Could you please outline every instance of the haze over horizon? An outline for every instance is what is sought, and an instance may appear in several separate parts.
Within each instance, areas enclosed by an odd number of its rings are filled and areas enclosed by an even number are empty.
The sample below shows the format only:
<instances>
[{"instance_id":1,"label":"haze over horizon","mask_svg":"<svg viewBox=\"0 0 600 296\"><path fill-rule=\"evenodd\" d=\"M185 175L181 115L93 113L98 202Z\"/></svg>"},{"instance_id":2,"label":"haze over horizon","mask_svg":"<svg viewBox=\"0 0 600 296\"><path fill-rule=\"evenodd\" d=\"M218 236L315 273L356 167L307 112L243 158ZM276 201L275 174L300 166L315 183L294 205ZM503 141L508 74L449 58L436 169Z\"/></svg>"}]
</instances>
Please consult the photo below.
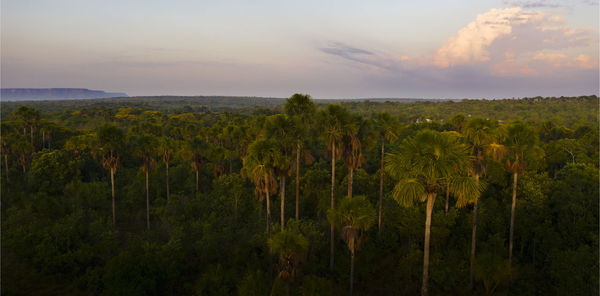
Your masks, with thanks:
<instances>
[{"instance_id":1,"label":"haze over horizon","mask_svg":"<svg viewBox=\"0 0 600 296\"><path fill-rule=\"evenodd\" d=\"M366 2L352 1L305 1L296 3L271 1L228 1L193 3L182 1L162 2L156 1L111 2L45 1L2 1L1 6L1 83L3 88L84 88L127 93L131 96L152 95L208 95L286 97L297 92L310 94L317 98L494 98L599 94L598 1L543 1L486 1L451 3L440 1L425 1L417 3L399 3L383 0Z\"/></svg>"}]
</instances>

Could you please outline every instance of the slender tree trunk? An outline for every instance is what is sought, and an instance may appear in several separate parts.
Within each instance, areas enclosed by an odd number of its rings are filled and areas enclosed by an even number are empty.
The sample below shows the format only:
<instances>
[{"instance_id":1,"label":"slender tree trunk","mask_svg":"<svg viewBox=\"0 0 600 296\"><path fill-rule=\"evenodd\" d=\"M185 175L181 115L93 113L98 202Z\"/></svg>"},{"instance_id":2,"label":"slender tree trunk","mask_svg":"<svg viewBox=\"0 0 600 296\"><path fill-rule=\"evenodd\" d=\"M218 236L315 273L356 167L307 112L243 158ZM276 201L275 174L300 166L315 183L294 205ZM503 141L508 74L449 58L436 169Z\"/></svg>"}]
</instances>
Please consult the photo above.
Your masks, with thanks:
<instances>
[{"instance_id":1,"label":"slender tree trunk","mask_svg":"<svg viewBox=\"0 0 600 296\"><path fill-rule=\"evenodd\" d=\"M383 192L383 188L384 166L384 151L385 139L383 136L382 138L381 153L380 174L380 182L379 203L378 224L378 237L382 236L381 235L382 229L382 212Z\"/></svg>"},{"instance_id":2,"label":"slender tree trunk","mask_svg":"<svg viewBox=\"0 0 600 296\"><path fill-rule=\"evenodd\" d=\"M199 190L199 172L197 169L195 172L195 193L197 194Z\"/></svg>"},{"instance_id":3,"label":"slender tree trunk","mask_svg":"<svg viewBox=\"0 0 600 296\"><path fill-rule=\"evenodd\" d=\"M516 199L517 187L518 173L514 173L513 176L513 192L512 196L511 215L510 227L509 238L509 267L511 266L512 262L513 239L514 229L514 221L515 213Z\"/></svg>"},{"instance_id":4,"label":"slender tree trunk","mask_svg":"<svg viewBox=\"0 0 600 296\"><path fill-rule=\"evenodd\" d=\"M229 175L233 174L232 173L232 153L230 150L229 163Z\"/></svg>"},{"instance_id":5,"label":"slender tree trunk","mask_svg":"<svg viewBox=\"0 0 600 296\"><path fill-rule=\"evenodd\" d=\"M470 275L469 277L470 289L473 290L473 286L474 276L473 272L474 266L476 247L477 222L478 208L478 202L479 198L477 198L474 202L473 212L472 231L472 241L471 245L470 264ZM479 177L477 174L475 177L477 184L479 183Z\"/></svg>"},{"instance_id":6,"label":"slender tree trunk","mask_svg":"<svg viewBox=\"0 0 600 296\"><path fill-rule=\"evenodd\" d=\"M42 149L46 148L44 147L45 145L45 130L42 130Z\"/></svg>"},{"instance_id":7,"label":"slender tree trunk","mask_svg":"<svg viewBox=\"0 0 600 296\"><path fill-rule=\"evenodd\" d=\"M169 162L165 162L166 172L166 187L167 201L171 200L170 199L170 195L169 178Z\"/></svg>"},{"instance_id":8,"label":"slender tree trunk","mask_svg":"<svg viewBox=\"0 0 600 296\"><path fill-rule=\"evenodd\" d=\"M34 141L33 134L33 126L31 126L30 129L30 136L31 146L34 153L35 151Z\"/></svg>"},{"instance_id":9,"label":"slender tree trunk","mask_svg":"<svg viewBox=\"0 0 600 296\"><path fill-rule=\"evenodd\" d=\"M265 183L266 201L267 219L266 223L268 238L271 239L271 234L270 221L271 217L270 208L269 184L268 179L269 179L267 174L266 173L264 177ZM270 250L268 251L269 261L269 279L272 280L272 273L273 275L272 268L272 255Z\"/></svg>"},{"instance_id":10,"label":"slender tree trunk","mask_svg":"<svg viewBox=\"0 0 600 296\"><path fill-rule=\"evenodd\" d=\"M332 160L331 167L332 165L331 186L331 208L333 211L334 207L334 197L335 175L335 142L334 140L332 147ZM330 225L330 270L333 270L334 266L334 226L332 222Z\"/></svg>"},{"instance_id":11,"label":"slender tree trunk","mask_svg":"<svg viewBox=\"0 0 600 296\"><path fill-rule=\"evenodd\" d=\"M301 148L299 143L297 144L296 163L296 197L295 214L295 218L298 222L299 218L299 188L300 164L300 156Z\"/></svg>"},{"instance_id":12,"label":"slender tree trunk","mask_svg":"<svg viewBox=\"0 0 600 296\"><path fill-rule=\"evenodd\" d=\"M281 207L281 231L284 231L285 217L285 182L286 178L285 176L281 176L280 179L281 179L280 183L281 183L280 189Z\"/></svg>"},{"instance_id":13,"label":"slender tree trunk","mask_svg":"<svg viewBox=\"0 0 600 296\"><path fill-rule=\"evenodd\" d=\"M112 204L112 215L113 229L116 225L116 215L115 198L114 179L114 175L115 171L114 168L110 168L111 186Z\"/></svg>"},{"instance_id":14,"label":"slender tree trunk","mask_svg":"<svg viewBox=\"0 0 600 296\"><path fill-rule=\"evenodd\" d=\"M289 284L290 283L286 282L285 291L285 295L288 296L289 296Z\"/></svg>"},{"instance_id":15,"label":"slender tree trunk","mask_svg":"<svg viewBox=\"0 0 600 296\"><path fill-rule=\"evenodd\" d=\"M423 268L423 279L421 293L422 296L428 296L428 279L429 271L430 239L430 233L432 213L433 208L436 196L435 192L434 194L429 194L427 198L426 214L425 231L424 253Z\"/></svg>"},{"instance_id":16,"label":"slender tree trunk","mask_svg":"<svg viewBox=\"0 0 600 296\"><path fill-rule=\"evenodd\" d=\"M351 167L350 169L349 167L348 180L348 198L351 199L353 195L352 196L353 180L353 173L354 169Z\"/></svg>"},{"instance_id":17,"label":"slender tree trunk","mask_svg":"<svg viewBox=\"0 0 600 296\"><path fill-rule=\"evenodd\" d=\"M240 195L236 194L234 196L234 220L236 225L237 225L238 213L238 206L239 196Z\"/></svg>"},{"instance_id":18,"label":"slender tree trunk","mask_svg":"<svg viewBox=\"0 0 600 296\"><path fill-rule=\"evenodd\" d=\"M353 294L353 286L354 268L354 260L355 256L354 252L351 252L351 258L350 275L350 291L349 295L352 296Z\"/></svg>"},{"instance_id":19,"label":"slender tree trunk","mask_svg":"<svg viewBox=\"0 0 600 296\"><path fill-rule=\"evenodd\" d=\"M7 187L8 189L9 180L9 176L8 159L8 155L4 154L4 163L6 175Z\"/></svg>"},{"instance_id":20,"label":"slender tree trunk","mask_svg":"<svg viewBox=\"0 0 600 296\"><path fill-rule=\"evenodd\" d=\"M449 204L449 194L450 196L449 187L449 182L447 185L446 192L445 209L445 214L449 213L448 212Z\"/></svg>"},{"instance_id":21,"label":"slender tree trunk","mask_svg":"<svg viewBox=\"0 0 600 296\"><path fill-rule=\"evenodd\" d=\"M146 178L146 195L147 217L147 230L150 230L150 224L149 205L149 172L147 171L145 172Z\"/></svg>"}]
</instances>

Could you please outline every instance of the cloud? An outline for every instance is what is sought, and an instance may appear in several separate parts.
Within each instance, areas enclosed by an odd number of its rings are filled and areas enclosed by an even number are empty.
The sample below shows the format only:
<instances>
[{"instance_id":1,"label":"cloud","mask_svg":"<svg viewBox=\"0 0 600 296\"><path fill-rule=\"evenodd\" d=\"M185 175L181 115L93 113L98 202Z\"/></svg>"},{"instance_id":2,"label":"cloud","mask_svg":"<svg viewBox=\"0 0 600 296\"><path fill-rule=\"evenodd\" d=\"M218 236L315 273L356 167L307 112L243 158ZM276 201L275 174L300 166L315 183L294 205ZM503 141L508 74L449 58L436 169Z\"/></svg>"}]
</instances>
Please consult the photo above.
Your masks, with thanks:
<instances>
[{"instance_id":1,"label":"cloud","mask_svg":"<svg viewBox=\"0 0 600 296\"><path fill-rule=\"evenodd\" d=\"M572 28L566 25L566 21L562 16L549 12L523 10L520 6L503 9L493 9L477 16L476 20L459 30L456 36L452 37L436 51L432 59L433 64L441 68L446 68L461 65L471 65L477 63L488 63L492 65L493 73L502 68L502 73L506 73L507 67L497 66L500 62L516 63L514 58L506 60L506 54L508 53L517 57L531 60L534 55L545 50L559 50L578 47L588 47L594 43L592 29ZM515 71L525 73L536 73L529 70L525 71Z\"/></svg>"},{"instance_id":2,"label":"cloud","mask_svg":"<svg viewBox=\"0 0 600 296\"><path fill-rule=\"evenodd\" d=\"M408 60L408 56L402 56L398 58L395 58L364 49L353 47L340 42L331 42L328 46L319 48L319 50L327 54L336 56L352 62L356 62L365 65L378 69L393 70L400 68L402 62Z\"/></svg>"},{"instance_id":3,"label":"cloud","mask_svg":"<svg viewBox=\"0 0 600 296\"><path fill-rule=\"evenodd\" d=\"M476 62L484 62L490 60L488 48L494 41L513 32L513 26L527 23L533 20L542 18L544 16L540 13L524 13L521 8L517 7L503 9L493 9L486 13L478 15L475 21L471 22L465 27L459 30L456 36L452 37L440 48L435 53L433 59L433 63L439 67L444 68L460 64L466 64Z\"/></svg>"}]
</instances>

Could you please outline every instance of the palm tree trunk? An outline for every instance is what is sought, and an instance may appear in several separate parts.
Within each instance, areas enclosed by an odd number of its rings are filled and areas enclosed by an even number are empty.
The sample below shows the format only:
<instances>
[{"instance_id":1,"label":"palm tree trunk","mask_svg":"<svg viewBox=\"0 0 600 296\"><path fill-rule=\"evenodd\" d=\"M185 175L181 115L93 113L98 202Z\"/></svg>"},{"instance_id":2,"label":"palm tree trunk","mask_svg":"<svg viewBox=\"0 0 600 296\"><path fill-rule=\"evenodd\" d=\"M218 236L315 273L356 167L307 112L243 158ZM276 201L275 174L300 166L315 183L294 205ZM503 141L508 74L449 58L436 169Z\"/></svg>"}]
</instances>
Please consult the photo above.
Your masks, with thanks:
<instances>
[{"instance_id":1,"label":"palm tree trunk","mask_svg":"<svg viewBox=\"0 0 600 296\"><path fill-rule=\"evenodd\" d=\"M270 202L269 189L268 176L269 175L265 174L264 179L265 179L265 183L266 201L266 207L267 223L266 228L267 226L268 237L271 238L270 223L271 214L270 209Z\"/></svg>"},{"instance_id":2,"label":"palm tree trunk","mask_svg":"<svg viewBox=\"0 0 600 296\"><path fill-rule=\"evenodd\" d=\"M353 178L353 170L355 170L351 167L349 168L348 181L348 198L351 199L352 197Z\"/></svg>"},{"instance_id":3,"label":"palm tree trunk","mask_svg":"<svg viewBox=\"0 0 600 296\"><path fill-rule=\"evenodd\" d=\"M299 169L300 161L300 145L298 142L297 146L296 161L296 201L295 214L295 218L298 222L299 218L299 183L300 167Z\"/></svg>"},{"instance_id":4,"label":"palm tree trunk","mask_svg":"<svg viewBox=\"0 0 600 296\"><path fill-rule=\"evenodd\" d=\"M169 162L167 162L165 163L166 167L166 187L167 201L171 200L170 199L170 195L169 178Z\"/></svg>"},{"instance_id":5,"label":"palm tree trunk","mask_svg":"<svg viewBox=\"0 0 600 296\"><path fill-rule=\"evenodd\" d=\"M511 266L512 260L513 241L514 227L514 221L515 213L516 199L517 187L518 173L514 173L513 176L513 192L512 196L511 215L510 227L509 238L509 267Z\"/></svg>"},{"instance_id":6,"label":"palm tree trunk","mask_svg":"<svg viewBox=\"0 0 600 296\"><path fill-rule=\"evenodd\" d=\"M445 209L445 214L449 213L448 212L449 202L449 193L450 195L449 188L449 182L447 185L446 192Z\"/></svg>"},{"instance_id":7,"label":"palm tree trunk","mask_svg":"<svg viewBox=\"0 0 600 296\"><path fill-rule=\"evenodd\" d=\"M382 210L383 192L383 188L384 166L384 149L385 139L386 138L382 137L381 154L380 175L380 182L379 203L378 224L378 237L380 237L382 230Z\"/></svg>"},{"instance_id":8,"label":"palm tree trunk","mask_svg":"<svg viewBox=\"0 0 600 296\"><path fill-rule=\"evenodd\" d=\"M149 209L149 173L147 169L145 173L146 179L146 196L147 216L147 230L150 230L150 226Z\"/></svg>"},{"instance_id":9,"label":"palm tree trunk","mask_svg":"<svg viewBox=\"0 0 600 296\"><path fill-rule=\"evenodd\" d=\"M332 168L331 183L331 208L333 211L334 207L334 196L335 174L335 141L333 141L332 150L332 157L331 164ZM334 226L332 222L330 225L330 270L333 270L334 266Z\"/></svg>"},{"instance_id":10,"label":"palm tree trunk","mask_svg":"<svg viewBox=\"0 0 600 296\"><path fill-rule=\"evenodd\" d=\"M6 175L7 187L8 188L9 178L9 174L8 161L8 157L7 159L8 155L6 154L4 154L4 163Z\"/></svg>"},{"instance_id":11,"label":"palm tree trunk","mask_svg":"<svg viewBox=\"0 0 600 296\"><path fill-rule=\"evenodd\" d=\"M30 130L31 145L33 152L35 152L34 142L33 135L33 125L32 127L31 125Z\"/></svg>"},{"instance_id":12,"label":"palm tree trunk","mask_svg":"<svg viewBox=\"0 0 600 296\"><path fill-rule=\"evenodd\" d=\"M429 195L427 199L426 213L425 234L424 250L423 271L423 279L421 293L422 296L428 296L428 285L429 263L429 256L430 252L429 248L430 244L430 233L432 212L436 196L435 192L434 194Z\"/></svg>"},{"instance_id":13,"label":"palm tree trunk","mask_svg":"<svg viewBox=\"0 0 600 296\"><path fill-rule=\"evenodd\" d=\"M470 274L469 278L470 288L472 291L473 287L473 280L474 276L473 272L475 256L476 246L477 223L478 203L478 199L480 198L476 198L474 202L473 212L472 231L472 241L471 245L470 264ZM475 177L477 183L479 183L479 177L477 174Z\"/></svg>"},{"instance_id":14,"label":"palm tree trunk","mask_svg":"<svg viewBox=\"0 0 600 296\"><path fill-rule=\"evenodd\" d=\"M266 201L267 219L266 224L268 236L269 239L271 239L271 235L270 220L271 216L270 211L270 203L268 175L266 173L264 177L265 183ZM272 255L270 250L268 251L269 263L269 280L272 280L273 276L272 265L273 267L272 259Z\"/></svg>"},{"instance_id":15,"label":"palm tree trunk","mask_svg":"<svg viewBox=\"0 0 600 296\"><path fill-rule=\"evenodd\" d=\"M197 169L195 172L195 187L196 185L195 193L197 194L199 190L199 172Z\"/></svg>"},{"instance_id":16,"label":"palm tree trunk","mask_svg":"<svg viewBox=\"0 0 600 296\"><path fill-rule=\"evenodd\" d=\"M351 258L350 275L350 291L349 295L352 296L353 294L353 285L354 267L354 260L355 256L354 252L351 252Z\"/></svg>"},{"instance_id":17,"label":"palm tree trunk","mask_svg":"<svg viewBox=\"0 0 600 296\"><path fill-rule=\"evenodd\" d=\"M285 180L286 180L285 176L281 176L280 179L281 179L280 183L281 183L280 189L281 207L280 212L281 210L281 231L284 231L285 215Z\"/></svg>"},{"instance_id":18,"label":"palm tree trunk","mask_svg":"<svg viewBox=\"0 0 600 296\"><path fill-rule=\"evenodd\" d=\"M113 229L116 225L116 217L115 202L115 198L114 179L114 175L115 171L114 168L110 168L111 186L112 204L112 215Z\"/></svg>"}]
</instances>

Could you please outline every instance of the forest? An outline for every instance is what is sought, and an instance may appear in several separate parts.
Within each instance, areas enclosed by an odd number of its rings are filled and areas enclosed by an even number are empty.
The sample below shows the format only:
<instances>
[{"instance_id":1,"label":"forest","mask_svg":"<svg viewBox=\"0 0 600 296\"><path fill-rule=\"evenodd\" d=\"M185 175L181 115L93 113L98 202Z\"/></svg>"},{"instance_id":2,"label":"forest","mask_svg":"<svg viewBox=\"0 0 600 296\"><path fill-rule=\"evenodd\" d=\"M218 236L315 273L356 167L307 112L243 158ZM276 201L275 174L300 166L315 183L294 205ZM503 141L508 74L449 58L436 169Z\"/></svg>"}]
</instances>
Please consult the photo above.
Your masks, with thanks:
<instances>
[{"instance_id":1,"label":"forest","mask_svg":"<svg viewBox=\"0 0 600 296\"><path fill-rule=\"evenodd\" d=\"M206 99L100 100L57 102L1 102L1 295L573 295L599 295L599 100L597 96L530 98L497 100L423 101L318 101L305 94L295 94L287 99L246 98L228 99L227 105L217 98Z\"/></svg>"}]
</instances>

